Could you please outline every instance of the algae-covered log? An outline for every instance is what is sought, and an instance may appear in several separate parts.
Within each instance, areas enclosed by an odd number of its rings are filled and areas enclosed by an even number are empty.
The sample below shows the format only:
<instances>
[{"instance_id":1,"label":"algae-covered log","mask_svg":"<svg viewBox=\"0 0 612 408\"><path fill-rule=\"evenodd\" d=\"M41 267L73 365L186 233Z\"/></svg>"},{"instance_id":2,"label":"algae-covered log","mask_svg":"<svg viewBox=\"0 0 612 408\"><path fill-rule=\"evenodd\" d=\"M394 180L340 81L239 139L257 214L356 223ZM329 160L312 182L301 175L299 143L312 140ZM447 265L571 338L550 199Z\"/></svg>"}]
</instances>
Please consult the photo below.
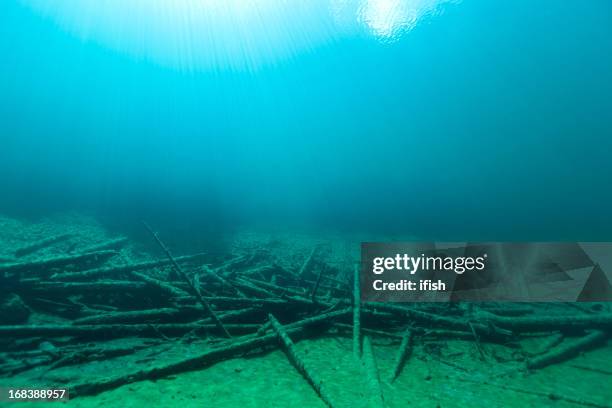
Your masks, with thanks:
<instances>
[{"instance_id":1,"label":"algae-covered log","mask_svg":"<svg viewBox=\"0 0 612 408\"><path fill-rule=\"evenodd\" d=\"M412 349L412 340L413 338L411 329L407 329L403 337L397 353L393 371L391 378L392 383L399 375L404 365L406 360L410 354Z\"/></svg>"},{"instance_id":2,"label":"algae-covered log","mask_svg":"<svg viewBox=\"0 0 612 408\"><path fill-rule=\"evenodd\" d=\"M257 305L278 306L282 306L287 305L290 303L284 299L274 298L270 299L256 298L243 298L223 297L217 296L215 297L205 297L206 300L211 303L219 306L228 307L236 307Z\"/></svg>"},{"instance_id":3,"label":"algae-covered log","mask_svg":"<svg viewBox=\"0 0 612 408\"><path fill-rule=\"evenodd\" d=\"M238 321L242 320L246 317L257 315L262 313L262 309L257 307L250 307L246 308L228 311L220 312L218 314L219 319L225 322L228 321ZM203 324L213 323L212 318L207 318L196 321L198 322L196 323ZM182 312L185 309L181 309Z\"/></svg>"},{"instance_id":4,"label":"algae-covered log","mask_svg":"<svg viewBox=\"0 0 612 408\"><path fill-rule=\"evenodd\" d=\"M542 332L556 330L578 331L586 329L593 329L612 330L612 313L605 313L574 315L546 316L520 317L507 317L503 316L489 315L488 321L499 327L512 330L514 332Z\"/></svg>"},{"instance_id":5,"label":"algae-covered log","mask_svg":"<svg viewBox=\"0 0 612 408\"><path fill-rule=\"evenodd\" d=\"M265 278L266 277L277 271L277 267L273 265L262 265L264 266L259 266L230 274L231 276L236 275L253 277L253 276Z\"/></svg>"},{"instance_id":6,"label":"algae-covered log","mask_svg":"<svg viewBox=\"0 0 612 408\"><path fill-rule=\"evenodd\" d=\"M221 283L222 287L227 287L231 289L236 295L242 298L248 297L237 288L220 275L217 271L210 270L206 265L202 268L206 275L207 276L220 283Z\"/></svg>"},{"instance_id":7,"label":"algae-covered log","mask_svg":"<svg viewBox=\"0 0 612 408\"><path fill-rule=\"evenodd\" d=\"M46 238L29 244L16 250L15 250L14 254L16 258L22 257L28 255L37 251L51 246L59 242L65 241L73 236L72 234L62 234ZM95 252L93 251L81 251L84 252Z\"/></svg>"},{"instance_id":8,"label":"algae-covered log","mask_svg":"<svg viewBox=\"0 0 612 408\"><path fill-rule=\"evenodd\" d=\"M158 379L179 373L203 368L214 363L240 355L244 353L273 345L278 343L278 338L276 333L260 336L247 336L226 341L218 346L204 351L197 355L169 364L163 364L163 359L158 360L162 363L156 366L137 370L128 374L106 377L95 381L72 385L70 390L71 396L94 395L107 390L138 381ZM287 334L298 336L302 336L307 333L307 329L315 326L329 323L348 314L350 310L345 309L338 311L324 314L287 325L284 328Z\"/></svg>"},{"instance_id":9,"label":"algae-covered log","mask_svg":"<svg viewBox=\"0 0 612 408\"><path fill-rule=\"evenodd\" d=\"M323 274L323 269L321 268L318 275L316 280L314 283L310 296L311 300L316 303L316 300L317 292L320 286L321 282L321 278Z\"/></svg>"},{"instance_id":10,"label":"algae-covered log","mask_svg":"<svg viewBox=\"0 0 612 408\"><path fill-rule=\"evenodd\" d=\"M437 327L443 327L456 330L467 331L471 331L470 323L467 319L459 318L454 318L441 315L400 306L392 305L387 303L365 302L365 307L370 310L391 313L421 324ZM473 330L482 336L501 337L507 337L511 335L510 331L498 328L493 325L489 325L482 323L472 323Z\"/></svg>"},{"instance_id":11,"label":"algae-covered log","mask_svg":"<svg viewBox=\"0 0 612 408\"><path fill-rule=\"evenodd\" d=\"M609 339L609 333L599 330L595 330L585 336L577 340L569 342L566 344L562 343L548 352L533 358L527 361L526 366L529 369L535 369L544 367L567 360L577 355L581 352L587 350L605 342L608 337Z\"/></svg>"},{"instance_id":12,"label":"algae-covered log","mask_svg":"<svg viewBox=\"0 0 612 408\"><path fill-rule=\"evenodd\" d=\"M86 317L74 320L71 324L78 325L105 324L120 323L124 324L129 323L139 323L165 321L175 318L181 314L180 309L168 308L162 308L158 309L154 309L120 312L105 313Z\"/></svg>"},{"instance_id":13,"label":"algae-covered log","mask_svg":"<svg viewBox=\"0 0 612 408\"><path fill-rule=\"evenodd\" d=\"M131 271L130 275L139 280L149 284L158 288L162 292L172 297L177 297L188 296L189 294L183 290L177 287L165 282L147 275L143 273L135 271Z\"/></svg>"},{"instance_id":14,"label":"algae-covered log","mask_svg":"<svg viewBox=\"0 0 612 408\"><path fill-rule=\"evenodd\" d=\"M367 334L395 340L401 340L403 336L390 332L379 330L365 328L361 328L361 334ZM338 329L339 332L348 332L353 333L353 325L351 324L338 323L334 323L334 327Z\"/></svg>"},{"instance_id":15,"label":"algae-covered log","mask_svg":"<svg viewBox=\"0 0 612 408\"><path fill-rule=\"evenodd\" d=\"M157 337L161 334L169 336L172 335L181 335L196 330L201 330L213 333L219 333L218 327L214 324L184 323L186 324L112 324L90 325L32 325L0 326L0 337L5 338L23 338L40 336L45 337L86 336L105 336L109 337L138 336ZM227 324L225 328L240 333L246 333L255 332L260 326L256 324Z\"/></svg>"},{"instance_id":16,"label":"algae-covered log","mask_svg":"<svg viewBox=\"0 0 612 408\"><path fill-rule=\"evenodd\" d=\"M52 278L56 280L75 280L88 279L100 276L117 276L135 271L145 270L172 264L170 260L156 260L154 261L150 261L125 265L106 267L76 272L71 272L59 273L52 275ZM178 263L186 263L199 261L204 259L208 255L204 253L199 253L192 255L184 256L173 258Z\"/></svg>"},{"instance_id":17,"label":"algae-covered log","mask_svg":"<svg viewBox=\"0 0 612 408\"><path fill-rule=\"evenodd\" d=\"M232 285L237 288L238 288L244 293L250 294L257 297L264 298L275 298L276 296L275 294L265 289L259 287L246 280L238 278L232 279Z\"/></svg>"},{"instance_id":18,"label":"algae-covered log","mask_svg":"<svg viewBox=\"0 0 612 408\"><path fill-rule=\"evenodd\" d=\"M121 293L147 290L150 286L143 282L128 281L122 280L101 280L94 282L64 282L40 281L28 287L27 291L38 294L45 293L54 296L68 294L103 293L114 292Z\"/></svg>"},{"instance_id":19,"label":"algae-covered log","mask_svg":"<svg viewBox=\"0 0 612 408\"><path fill-rule=\"evenodd\" d=\"M268 315L271 326L277 335L291 363L300 373L304 377L324 403L329 407L333 407L331 400L327 392L323 386L323 382L310 370L306 366L298 354L293 342L286 331L283 327L272 314Z\"/></svg>"},{"instance_id":20,"label":"algae-covered log","mask_svg":"<svg viewBox=\"0 0 612 408\"><path fill-rule=\"evenodd\" d=\"M87 362L103 360L129 355L137 352L143 349L152 347L150 343L145 345L141 345L126 347L87 347L63 353L59 359L51 364L44 372L48 372L54 369L71 365L87 363Z\"/></svg>"},{"instance_id":21,"label":"algae-covered log","mask_svg":"<svg viewBox=\"0 0 612 408\"><path fill-rule=\"evenodd\" d=\"M353 304L353 353L356 358L360 358L362 349L361 340L361 303L360 280L359 267L355 266L354 271L354 281Z\"/></svg>"},{"instance_id":22,"label":"algae-covered log","mask_svg":"<svg viewBox=\"0 0 612 408\"><path fill-rule=\"evenodd\" d=\"M173 257L168 249L155 232L145 223L143 223L146 228L166 255L176 273L188 284L193 294L209 315L211 316L219 330L228 338L232 337L206 299L204 299L198 287L194 285L194 282L187 276L178 263Z\"/></svg>"},{"instance_id":23,"label":"algae-covered log","mask_svg":"<svg viewBox=\"0 0 612 408\"><path fill-rule=\"evenodd\" d=\"M92 252L96 251L114 249L118 249L124 246L128 241L128 237L120 237L86 247L79 252Z\"/></svg>"},{"instance_id":24,"label":"algae-covered log","mask_svg":"<svg viewBox=\"0 0 612 408\"><path fill-rule=\"evenodd\" d=\"M112 257L118 254L116 251L97 251L99 252L84 253L68 256L51 257L30 262L16 263L0 265L0 274L22 273L26 272L31 273L51 270L53 268L57 268L70 266L74 266L81 269L87 267L90 263L103 262Z\"/></svg>"},{"instance_id":25,"label":"algae-covered log","mask_svg":"<svg viewBox=\"0 0 612 408\"><path fill-rule=\"evenodd\" d=\"M385 406L383 393L380 381L380 377L374 354L371 342L369 337L365 336L363 340L363 362L366 372L367 383L370 389L370 398L371 406L382 408Z\"/></svg>"},{"instance_id":26,"label":"algae-covered log","mask_svg":"<svg viewBox=\"0 0 612 408\"><path fill-rule=\"evenodd\" d=\"M311 251L303 263L297 275L300 278L304 278L307 273L311 270L314 260L314 258L318 249L318 246L314 246Z\"/></svg>"},{"instance_id":27,"label":"algae-covered log","mask_svg":"<svg viewBox=\"0 0 612 408\"><path fill-rule=\"evenodd\" d=\"M304 296L304 292L294 289L287 287L279 286L275 284L268 282L255 279L249 277L245 277L242 279L247 280L253 284L269 290L275 291L277 295L282 294L287 294L295 296Z\"/></svg>"}]
</instances>

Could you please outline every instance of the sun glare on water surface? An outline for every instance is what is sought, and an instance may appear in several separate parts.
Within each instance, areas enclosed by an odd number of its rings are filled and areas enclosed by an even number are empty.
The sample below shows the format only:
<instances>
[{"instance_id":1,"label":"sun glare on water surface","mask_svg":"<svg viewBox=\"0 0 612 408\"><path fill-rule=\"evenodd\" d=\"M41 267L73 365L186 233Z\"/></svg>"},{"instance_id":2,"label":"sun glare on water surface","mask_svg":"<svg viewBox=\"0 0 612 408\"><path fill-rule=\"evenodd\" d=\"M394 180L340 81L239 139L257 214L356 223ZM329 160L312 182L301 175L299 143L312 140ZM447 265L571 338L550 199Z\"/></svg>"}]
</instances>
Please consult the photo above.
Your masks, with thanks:
<instances>
[{"instance_id":1,"label":"sun glare on water surface","mask_svg":"<svg viewBox=\"0 0 612 408\"><path fill-rule=\"evenodd\" d=\"M328 42L355 35L366 35L382 42L394 42L399 40L425 17L441 11L440 5L459 0L312 0L308 1L258 0L104 0L19 0L24 4L54 21L84 41L92 41L130 55L172 67L191 70L206 69L227 69L250 70L288 58Z\"/></svg>"}]
</instances>

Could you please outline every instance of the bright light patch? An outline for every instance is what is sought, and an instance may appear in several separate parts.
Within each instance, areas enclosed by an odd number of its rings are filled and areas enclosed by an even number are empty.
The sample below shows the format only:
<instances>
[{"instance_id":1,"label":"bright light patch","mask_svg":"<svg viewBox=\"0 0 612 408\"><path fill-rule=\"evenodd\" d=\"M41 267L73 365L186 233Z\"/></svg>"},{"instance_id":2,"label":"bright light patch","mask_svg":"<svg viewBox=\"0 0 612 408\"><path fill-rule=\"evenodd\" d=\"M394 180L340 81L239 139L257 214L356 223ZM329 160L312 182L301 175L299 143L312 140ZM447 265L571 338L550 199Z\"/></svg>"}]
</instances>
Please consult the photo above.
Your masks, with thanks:
<instances>
[{"instance_id":1,"label":"bright light patch","mask_svg":"<svg viewBox=\"0 0 612 408\"><path fill-rule=\"evenodd\" d=\"M368 0L364 6L361 13L361 17L363 20L376 36L386 38L395 38L402 29L412 27L416 22L416 9L409 7L408 2L398 0Z\"/></svg>"},{"instance_id":2,"label":"bright light patch","mask_svg":"<svg viewBox=\"0 0 612 408\"><path fill-rule=\"evenodd\" d=\"M359 14L360 19L369 27L373 35L383 40L390 41L394 41L399 39L403 33L412 29L423 19L427 16L441 11L440 5L449 2L453 2L453 0L365 0Z\"/></svg>"},{"instance_id":3,"label":"bright light patch","mask_svg":"<svg viewBox=\"0 0 612 408\"><path fill-rule=\"evenodd\" d=\"M439 4L455 0L320 0L298 1L276 0L20 0L53 20L85 41L93 41L126 53L161 64L186 69L255 69L264 64L272 64L336 39L366 31L380 40L396 40L405 32L415 26L422 17L438 9Z\"/></svg>"}]
</instances>

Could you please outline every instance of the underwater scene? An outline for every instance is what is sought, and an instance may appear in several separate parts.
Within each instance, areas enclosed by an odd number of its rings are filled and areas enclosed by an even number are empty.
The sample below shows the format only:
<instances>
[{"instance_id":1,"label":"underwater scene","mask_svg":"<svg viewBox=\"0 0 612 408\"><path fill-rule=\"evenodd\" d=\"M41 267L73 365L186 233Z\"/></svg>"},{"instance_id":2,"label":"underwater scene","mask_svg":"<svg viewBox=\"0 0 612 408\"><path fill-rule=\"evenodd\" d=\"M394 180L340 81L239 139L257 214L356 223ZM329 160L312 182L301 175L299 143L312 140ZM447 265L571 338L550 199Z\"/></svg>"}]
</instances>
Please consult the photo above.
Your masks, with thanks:
<instances>
[{"instance_id":1,"label":"underwater scene","mask_svg":"<svg viewBox=\"0 0 612 408\"><path fill-rule=\"evenodd\" d=\"M522 407L612 407L612 208L612 3L608 0L571 1L399 0L4 0L0 2L0 407L60 406L77 407ZM435 297L379 296L379 290L397 290L383 278L392 274L397 243L460 243L446 252L457 276L451 294ZM435 244L413 254L419 277ZM514 272L520 275L509 288L499 283ZM440 290L431 271L426 290ZM391 258L371 254L382 247Z\"/></svg>"}]
</instances>

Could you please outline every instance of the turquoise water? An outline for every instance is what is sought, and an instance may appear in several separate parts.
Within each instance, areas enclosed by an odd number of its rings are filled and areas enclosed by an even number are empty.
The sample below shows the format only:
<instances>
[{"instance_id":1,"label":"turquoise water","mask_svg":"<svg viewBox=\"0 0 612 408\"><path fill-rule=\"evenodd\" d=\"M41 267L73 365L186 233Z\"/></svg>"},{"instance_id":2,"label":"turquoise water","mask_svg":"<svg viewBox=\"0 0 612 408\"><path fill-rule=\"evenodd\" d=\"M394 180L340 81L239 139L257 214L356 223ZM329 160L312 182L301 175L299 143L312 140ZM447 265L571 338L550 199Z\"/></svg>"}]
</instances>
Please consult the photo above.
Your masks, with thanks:
<instances>
[{"instance_id":1,"label":"turquoise water","mask_svg":"<svg viewBox=\"0 0 612 408\"><path fill-rule=\"evenodd\" d=\"M267 2L257 11L244 2L215 3L117 2L71 4L65 1L7 1L0 3L0 179L2 187L1 213L38 216L65 210L92 212L122 224L146 217L156 224L180 225L197 230L225 230L252 224L408 233L425 238L450 239L596 240L610 238L612 114L612 4L605 0L581 3L556 1L370 2L319 1L293 7Z\"/></svg>"},{"instance_id":2,"label":"turquoise water","mask_svg":"<svg viewBox=\"0 0 612 408\"><path fill-rule=\"evenodd\" d=\"M7 406L4 387L69 388L73 407L131 406L200 407L404 407L501 406L610 407L612 309L608 303L369 303L355 283L361 241L612 241L612 101L612 5L611 1L359 0L0 0L0 406ZM609 293L603 250L592 258L568 244L565 261L530 255L539 283L566 284L579 294ZM518 270L528 263L507 261Z\"/></svg>"}]
</instances>

